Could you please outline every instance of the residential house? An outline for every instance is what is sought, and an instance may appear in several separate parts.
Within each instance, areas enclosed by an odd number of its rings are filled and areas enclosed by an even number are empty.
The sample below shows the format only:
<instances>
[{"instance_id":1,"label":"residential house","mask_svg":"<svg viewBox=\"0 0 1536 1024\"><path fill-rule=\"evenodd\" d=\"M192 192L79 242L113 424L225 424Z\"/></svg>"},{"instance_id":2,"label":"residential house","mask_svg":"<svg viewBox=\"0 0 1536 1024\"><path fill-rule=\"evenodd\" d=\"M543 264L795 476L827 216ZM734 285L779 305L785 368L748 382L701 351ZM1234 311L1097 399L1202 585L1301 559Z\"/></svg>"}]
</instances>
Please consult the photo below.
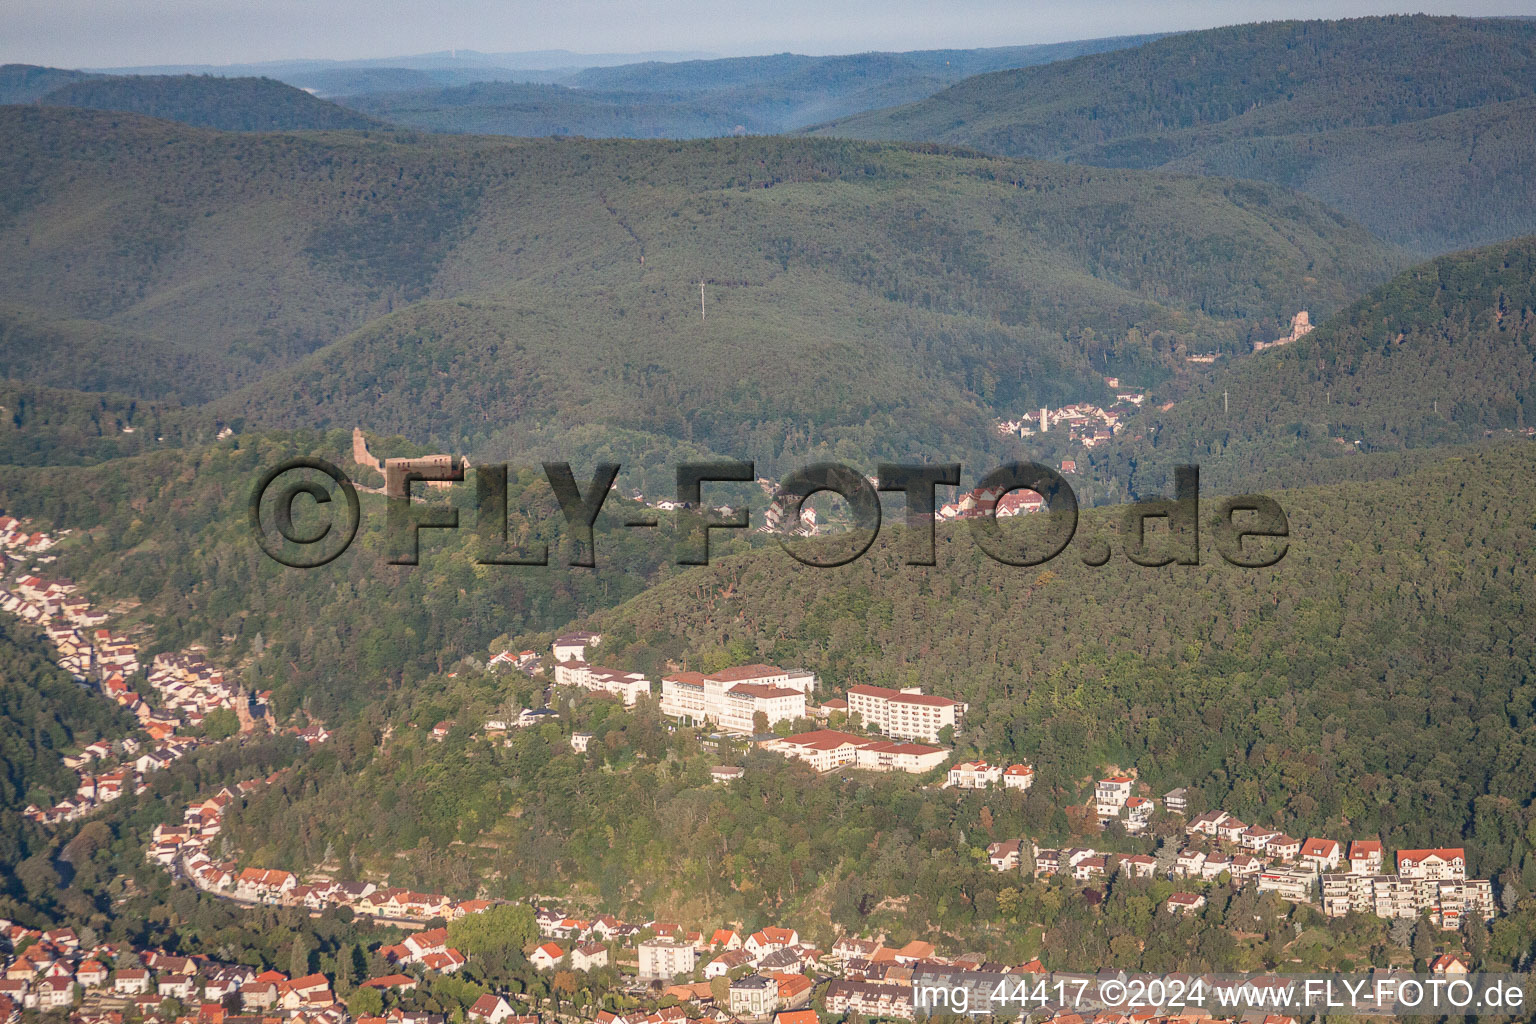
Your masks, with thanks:
<instances>
[{"instance_id":1,"label":"residential house","mask_svg":"<svg viewBox=\"0 0 1536 1024\"><path fill-rule=\"evenodd\" d=\"M575 970L587 971L607 966L609 962L609 952L607 947L599 942L588 942L576 946L571 952L571 965Z\"/></svg>"},{"instance_id":2,"label":"residential house","mask_svg":"<svg viewBox=\"0 0 1536 1024\"><path fill-rule=\"evenodd\" d=\"M553 942L545 942L537 947L529 957L530 962L537 970L552 970L566 955L566 951L559 945Z\"/></svg>"},{"instance_id":3,"label":"residential house","mask_svg":"<svg viewBox=\"0 0 1536 1024\"><path fill-rule=\"evenodd\" d=\"M1002 768L979 760L961 762L951 767L947 772L946 787L965 789L986 789L1000 780L1002 775Z\"/></svg>"},{"instance_id":4,"label":"residential house","mask_svg":"<svg viewBox=\"0 0 1536 1024\"><path fill-rule=\"evenodd\" d=\"M1357 840L1350 843L1348 857L1350 874L1373 876L1381 874L1384 868L1384 845L1378 840Z\"/></svg>"},{"instance_id":5,"label":"residential house","mask_svg":"<svg viewBox=\"0 0 1536 1024\"><path fill-rule=\"evenodd\" d=\"M1309 837L1301 846L1299 859L1304 866L1308 866L1320 874L1336 871L1340 865L1342 858L1342 848L1340 843L1330 839L1315 837Z\"/></svg>"},{"instance_id":6,"label":"residential house","mask_svg":"<svg viewBox=\"0 0 1536 1024\"><path fill-rule=\"evenodd\" d=\"M1192 913L1197 912L1205 906L1207 901L1204 895L1187 892L1176 892L1167 899L1165 906L1170 913Z\"/></svg>"},{"instance_id":7,"label":"residential house","mask_svg":"<svg viewBox=\"0 0 1536 1024\"><path fill-rule=\"evenodd\" d=\"M1201 870L1207 855L1202 851L1194 849L1185 849L1178 854L1175 863L1175 873L1187 877L1201 875Z\"/></svg>"},{"instance_id":8,"label":"residential house","mask_svg":"<svg viewBox=\"0 0 1536 1024\"><path fill-rule=\"evenodd\" d=\"M799 943L798 931L790 928L776 927L767 927L749 936L742 948L754 958L754 962L771 953Z\"/></svg>"},{"instance_id":9,"label":"residential house","mask_svg":"<svg viewBox=\"0 0 1536 1024\"><path fill-rule=\"evenodd\" d=\"M1230 817L1225 811L1218 810L1205 812L1192 819L1186 827L1186 833L1190 835L1202 834L1213 837L1217 835L1218 827Z\"/></svg>"},{"instance_id":10,"label":"residential house","mask_svg":"<svg viewBox=\"0 0 1536 1024\"><path fill-rule=\"evenodd\" d=\"M1125 803L1126 820L1125 827L1127 832L1131 834L1137 834L1145 830L1150 822L1154 807L1150 799L1133 795Z\"/></svg>"},{"instance_id":11,"label":"residential house","mask_svg":"<svg viewBox=\"0 0 1536 1024\"><path fill-rule=\"evenodd\" d=\"M987 849L988 860L995 871L1004 872L1017 870L1020 866L1022 842L1018 839L991 843Z\"/></svg>"},{"instance_id":12,"label":"residential house","mask_svg":"<svg viewBox=\"0 0 1536 1024\"><path fill-rule=\"evenodd\" d=\"M1009 766L1003 771L1002 778L1005 789L1027 791L1033 784L1035 777L1035 770L1029 764L1014 764Z\"/></svg>"},{"instance_id":13,"label":"residential house","mask_svg":"<svg viewBox=\"0 0 1536 1024\"><path fill-rule=\"evenodd\" d=\"M1120 867L1132 878L1151 878L1155 875L1157 863L1156 858L1148 855L1133 855L1120 858Z\"/></svg>"},{"instance_id":14,"label":"residential house","mask_svg":"<svg viewBox=\"0 0 1536 1024\"><path fill-rule=\"evenodd\" d=\"M1094 797L1096 812L1100 819L1111 819L1117 817L1131 795L1134 782L1129 776L1114 776L1096 782Z\"/></svg>"},{"instance_id":15,"label":"residential house","mask_svg":"<svg viewBox=\"0 0 1536 1024\"><path fill-rule=\"evenodd\" d=\"M1269 854L1286 863L1290 863L1296 860L1303 844L1301 839L1295 838L1282 833L1269 841L1267 848Z\"/></svg>"},{"instance_id":16,"label":"residential house","mask_svg":"<svg viewBox=\"0 0 1536 1024\"><path fill-rule=\"evenodd\" d=\"M489 993L479 997L476 1001L466 1012L466 1020L472 1024L502 1024L515 1015L511 1006L503 997Z\"/></svg>"},{"instance_id":17,"label":"residential house","mask_svg":"<svg viewBox=\"0 0 1536 1024\"><path fill-rule=\"evenodd\" d=\"M705 979L711 979L728 975L730 971L740 967L753 965L754 961L753 955L740 948L721 953L705 965L703 971Z\"/></svg>"},{"instance_id":18,"label":"residential house","mask_svg":"<svg viewBox=\"0 0 1536 1024\"><path fill-rule=\"evenodd\" d=\"M1435 880L1464 880L1466 876L1465 848L1435 848L1431 849L1401 850L1397 854L1398 874L1405 878Z\"/></svg>"}]
</instances>

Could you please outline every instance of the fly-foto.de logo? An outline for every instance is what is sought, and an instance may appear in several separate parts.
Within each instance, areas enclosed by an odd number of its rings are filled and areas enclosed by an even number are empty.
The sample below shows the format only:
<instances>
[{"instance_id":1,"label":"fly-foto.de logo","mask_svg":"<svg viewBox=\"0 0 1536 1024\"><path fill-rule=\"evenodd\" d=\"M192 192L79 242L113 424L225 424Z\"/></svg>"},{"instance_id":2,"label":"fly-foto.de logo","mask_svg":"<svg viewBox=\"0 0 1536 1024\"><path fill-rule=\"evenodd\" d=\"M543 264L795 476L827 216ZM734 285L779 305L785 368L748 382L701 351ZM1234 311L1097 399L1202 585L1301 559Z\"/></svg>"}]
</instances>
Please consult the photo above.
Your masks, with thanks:
<instances>
[{"instance_id":1,"label":"fly-foto.de logo","mask_svg":"<svg viewBox=\"0 0 1536 1024\"><path fill-rule=\"evenodd\" d=\"M792 472L776 487L767 529L800 564L824 568L845 565L861 557L878 536L882 521L881 492L905 495L904 561L911 566L935 566L937 525L951 515L986 556L1009 566L1037 566L1062 555L1078 535L1079 502L1069 483L1055 469L1033 462L1011 462L987 472L967 495L962 512L938 511L937 488L959 486L961 465L881 463L874 478L839 463L817 463ZM1261 494L1240 495L1200 504L1198 466L1177 466L1173 496L1142 500L1125 507L1119 521L1120 548L1128 560L1141 566L1199 565L1204 541L1228 564L1251 568L1274 566L1289 550L1289 520L1277 501ZM258 545L269 557L289 567L315 568L333 561L353 543L362 518L356 485L337 467L320 458L292 458L264 473L248 501L250 524ZM422 530L459 530L460 508L425 504L412 497L411 484L421 482L443 487L466 481L465 463L458 458L392 459L385 470L385 551L389 565L418 565ZM667 507L678 565L708 565L711 531L750 529L749 508L712 509L704 501L705 484L748 484L757 478L751 461L684 462L676 467L676 500ZM594 569L598 563L594 528L620 471L618 463L599 463L583 487L568 463L545 462L541 468L559 507L571 549L569 565ZM508 466L481 465L473 468L476 559L482 565L550 566L549 543L513 544L508 529ZM830 538L806 537L802 524L806 500L819 493L835 493L847 503L852 525ZM1087 566L1103 566L1114 556L1110 541L1098 536L1079 542L1076 553ZM623 528L645 530L663 527L662 514L647 508L624 517ZM1019 492L1032 497L1027 505L1007 500Z\"/></svg>"}]
</instances>

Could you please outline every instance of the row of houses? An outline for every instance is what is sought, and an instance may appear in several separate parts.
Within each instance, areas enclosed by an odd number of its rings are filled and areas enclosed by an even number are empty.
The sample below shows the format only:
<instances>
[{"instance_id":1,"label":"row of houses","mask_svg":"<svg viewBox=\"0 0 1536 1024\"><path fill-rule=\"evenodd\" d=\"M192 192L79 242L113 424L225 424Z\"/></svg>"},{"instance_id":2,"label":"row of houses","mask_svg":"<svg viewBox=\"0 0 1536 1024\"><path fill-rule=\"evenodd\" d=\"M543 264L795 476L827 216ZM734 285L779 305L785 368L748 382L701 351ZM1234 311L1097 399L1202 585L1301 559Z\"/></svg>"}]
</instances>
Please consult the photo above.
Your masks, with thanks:
<instances>
[{"instance_id":1,"label":"row of houses","mask_svg":"<svg viewBox=\"0 0 1536 1024\"><path fill-rule=\"evenodd\" d=\"M224 683L222 676L203 661L198 651L159 657L147 680L163 695L152 702L127 680L140 670L138 644L100 625L108 616L88 603L68 579L46 579L30 571L22 571L7 588L0 588L0 608L41 626L62 668L132 714L149 740L147 745L132 735L115 742L95 741L61 759L77 776L76 793L47 808L30 805L23 812L29 819L51 825L76 820L124 796L142 793L147 787L144 778L192 752L199 744L198 738L180 733L181 728L201 726L204 715L215 707L236 707L239 690ZM160 703L170 694L171 706Z\"/></svg>"},{"instance_id":2,"label":"row of houses","mask_svg":"<svg viewBox=\"0 0 1536 1024\"><path fill-rule=\"evenodd\" d=\"M347 1018L334 997L329 980L320 973L294 979L278 971L260 971L247 965L224 963L206 956L171 955L159 950L134 948L122 943L83 944L72 930L32 931L0 919L0 947L8 952L0 985L0 1023L26 1010L48 1013L94 1002L111 1007L118 1015L153 1018L167 999L187 1005L214 1004L281 1020L303 1015L309 1024L345 1024Z\"/></svg>"},{"instance_id":3,"label":"row of houses","mask_svg":"<svg viewBox=\"0 0 1536 1024\"><path fill-rule=\"evenodd\" d=\"M1005 767L982 760L959 762L949 768L944 787L971 790L987 789L999 785L1006 789L1026 791L1034 784L1035 773L1032 766L1020 762Z\"/></svg>"},{"instance_id":4,"label":"row of houses","mask_svg":"<svg viewBox=\"0 0 1536 1024\"><path fill-rule=\"evenodd\" d=\"M819 772L828 772L848 767L873 771L921 774L941 767L950 755L950 750L941 747L862 736L836 730L822 729L759 742L760 747L806 763Z\"/></svg>"}]
</instances>

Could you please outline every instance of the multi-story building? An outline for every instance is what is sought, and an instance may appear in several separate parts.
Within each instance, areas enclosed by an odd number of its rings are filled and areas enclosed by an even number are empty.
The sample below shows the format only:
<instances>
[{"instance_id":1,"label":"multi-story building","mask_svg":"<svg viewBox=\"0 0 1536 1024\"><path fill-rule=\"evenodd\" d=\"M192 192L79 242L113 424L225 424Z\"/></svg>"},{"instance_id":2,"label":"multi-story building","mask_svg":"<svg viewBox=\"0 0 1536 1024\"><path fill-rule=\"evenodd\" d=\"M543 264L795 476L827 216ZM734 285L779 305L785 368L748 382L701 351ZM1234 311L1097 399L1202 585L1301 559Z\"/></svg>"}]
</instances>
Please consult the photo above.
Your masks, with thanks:
<instances>
[{"instance_id":1,"label":"multi-story building","mask_svg":"<svg viewBox=\"0 0 1536 1024\"><path fill-rule=\"evenodd\" d=\"M730 1012L738 1016L763 1017L778 1010L778 985L774 979L760 975L748 975L730 983L728 1004Z\"/></svg>"},{"instance_id":2,"label":"multi-story building","mask_svg":"<svg viewBox=\"0 0 1536 1024\"><path fill-rule=\"evenodd\" d=\"M556 665L554 671L556 685L574 686L593 691L609 693L620 697L627 706L633 706L641 696L650 696L652 683L642 674L597 667L578 660L571 660Z\"/></svg>"},{"instance_id":3,"label":"multi-story building","mask_svg":"<svg viewBox=\"0 0 1536 1024\"><path fill-rule=\"evenodd\" d=\"M560 636L552 643L552 654L557 663L572 661L585 661L587 647L600 643L601 635L583 631Z\"/></svg>"},{"instance_id":4,"label":"multi-story building","mask_svg":"<svg viewBox=\"0 0 1536 1024\"><path fill-rule=\"evenodd\" d=\"M661 710L665 715L696 725L710 724L730 732L746 735L754 733L755 716L760 713L766 716L769 729L781 721L792 721L806 716L806 695L815 687L815 676L809 673L789 671L767 665L750 665L728 669L708 675L687 671L662 678Z\"/></svg>"},{"instance_id":5,"label":"multi-story building","mask_svg":"<svg viewBox=\"0 0 1536 1024\"><path fill-rule=\"evenodd\" d=\"M1321 878L1323 912L1329 917L1341 917L1351 912L1370 913L1375 911L1375 888L1376 876L1352 873L1323 874Z\"/></svg>"},{"instance_id":6,"label":"multi-story building","mask_svg":"<svg viewBox=\"0 0 1536 1024\"><path fill-rule=\"evenodd\" d=\"M859 715L865 727L878 730L892 737L924 740L937 743L942 729L958 727L966 708L964 703L947 698L922 694L916 687L899 690L861 684L850 688L848 692L849 713Z\"/></svg>"},{"instance_id":7,"label":"multi-story building","mask_svg":"<svg viewBox=\"0 0 1536 1024\"><path fill-rule=\"evenodd\" d=\"M874 983L846 980L834 980L828 988L825 998L827 1012L834 1014L856 1013L872 1019L912 1019L914 1015L912 1001L912 986Z\"/></svg>"},{"instance_id":8,"label":"multi-story building","mask_svg":"<svg viewBox=\"0 0 1536 1024\"><path fill-rule=\"evenodd\" d=\"M1108 819L1117 817L1131 795L1134 780L1126 776L1116 776L1097 781L1095 788L1095 798L1096 812L1101 819Z\"/></svg>"},{"instance_id":9,"label":"multi-story building","mask_svg":"<svg viewBox=\"0 0 1536 1024\"><path fill-rule=\"evenodd\" d=\"M862 769L877 771L897 771L915 774L921 774L941 766L950 753L946 749L922 744L887 741L867 742L856 751L856 766Z\"/></svg>"},{"instance_id":10,"label":"multi-story building","mask_svg":"<svg viewBox=\"0 0 1536 1024\"><path fill-rule=\"evenodd\" d=\"M1188 790L1183 786L1167 792L1164 797L1164 805L1168 812L1183 815L1188 811Z\"/></svg>"},{"instance_id":11,"label":"multi-story building","mask_svg":"<svg viewBox=\"0 0 1536 1024\"><path fill-rule=\"evenodd\" d=\"M1397 863L1398 873L1406 878L1438 880L1462 880L1466 878L1466 864L1464 848L1436 848L1432 849L1402 850L1397 853Z\"/></svg>"},{"instance_id":12,"label":"multi-story building","mask_svg":"<svg viewBox=\"0 0 1536 1024\"><path fill-rule=\"evenodd\" d=\"M950 752L942 748L918 744L872 739L834 730L818 730L762 743L763 747L809 763L818 771L829 771L848 766L877 771L902 771L918 775L941 766Z\"/></svg>"},{"instance_id":13,"label":"multi-story building","mask_svg":"<svg viewBox=\"0 0 1536 1024\"><path fill-rule=\"evenodd\" d=\"M1489 921L1496 915L1491 884L1488 880L1469 880L1465 881L1441 881L1437 887L1438 915L1439 924L1443 929L1450 930L1458 928L1462 919Z\"/></svg>"},{"instance_id":14,"label":"multi-story building","mask_svg":"<svg viewBox=\"0 0 1536 1024\"><path fill-rule=\"evenodd\" d=\"M696 950L693 944L666 939L654 938L638 944L638 976L644 979L670 979L682 974L692 974L696 960Z\"/></svg>"},{"instance_id":15,"label":"multi-story building","mask_svg":"<svg viewBox=\"0 0 1536 1024\"><path fill-rule=\"evenodd\" d=\"M1257 888L1259 892L1274 892L1290 902L1310 902L1313 896L1316 877L1312 872L1292 869L1281 869L1259 873L1257 877Z\"/></svg>"}]
</instances>

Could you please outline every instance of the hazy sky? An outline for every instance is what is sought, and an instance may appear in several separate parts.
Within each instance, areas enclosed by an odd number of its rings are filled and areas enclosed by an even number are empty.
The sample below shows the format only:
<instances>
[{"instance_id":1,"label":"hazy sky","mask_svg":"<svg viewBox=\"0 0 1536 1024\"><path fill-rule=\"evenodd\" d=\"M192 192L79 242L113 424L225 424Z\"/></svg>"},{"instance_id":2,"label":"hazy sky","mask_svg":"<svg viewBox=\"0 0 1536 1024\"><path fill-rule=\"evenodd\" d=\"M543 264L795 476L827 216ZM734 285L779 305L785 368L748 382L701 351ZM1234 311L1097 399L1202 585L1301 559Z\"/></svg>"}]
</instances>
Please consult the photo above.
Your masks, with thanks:
<instances>
[{"instance_id":1,"label":"hazy sky","mask_svg":"<svg viewBox=\"0 0 1536 1024\"><path fill-rule=\"evenodd\" d=\"M1185 0L795 0L442 0L433 3L399 0L0 0L0 61L81 67L241 62L305 57L358 58L420 53L454 48L494 51L565 49L581 52L706 51L726 56L791 51L812 54L1018 44L1203 27L1257 20L1333 17L1412 11L1466 14L1536 14L1536 0L1409 0L1414 5L1370 0L1223 0L1214 3Z\"/></svg>"}]
</instances>

